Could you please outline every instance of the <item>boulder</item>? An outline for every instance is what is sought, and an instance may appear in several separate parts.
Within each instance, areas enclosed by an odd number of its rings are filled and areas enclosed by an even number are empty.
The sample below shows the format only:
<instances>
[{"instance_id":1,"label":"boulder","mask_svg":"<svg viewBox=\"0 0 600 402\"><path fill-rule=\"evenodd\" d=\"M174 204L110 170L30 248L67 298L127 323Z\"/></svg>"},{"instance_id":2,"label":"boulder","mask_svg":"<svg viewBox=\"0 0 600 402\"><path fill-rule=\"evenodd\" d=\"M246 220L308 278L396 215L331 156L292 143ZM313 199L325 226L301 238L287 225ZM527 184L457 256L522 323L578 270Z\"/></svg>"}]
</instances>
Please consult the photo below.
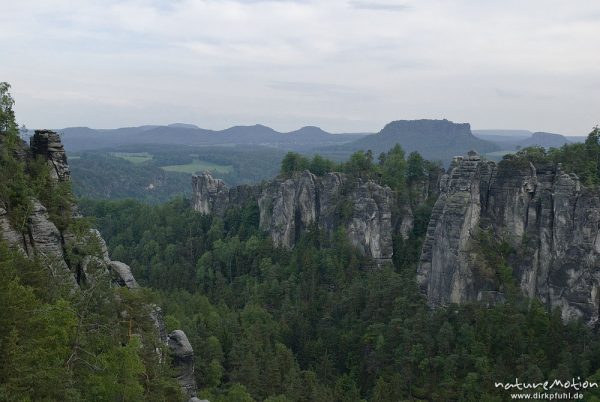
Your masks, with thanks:
<instances>
[{"instance_id":1,"label":"boulder","mask_svg":"<svg viewBox=\"0 0 600 402\"><path fill-rule=\"evenodd\" d=\"M108 264L112 274L113 272L114 282L119 286L124 286L130 289L140 288L132 273L130 268L127 264L117 261L112 261Z\"/></svg>"}]
</instances>

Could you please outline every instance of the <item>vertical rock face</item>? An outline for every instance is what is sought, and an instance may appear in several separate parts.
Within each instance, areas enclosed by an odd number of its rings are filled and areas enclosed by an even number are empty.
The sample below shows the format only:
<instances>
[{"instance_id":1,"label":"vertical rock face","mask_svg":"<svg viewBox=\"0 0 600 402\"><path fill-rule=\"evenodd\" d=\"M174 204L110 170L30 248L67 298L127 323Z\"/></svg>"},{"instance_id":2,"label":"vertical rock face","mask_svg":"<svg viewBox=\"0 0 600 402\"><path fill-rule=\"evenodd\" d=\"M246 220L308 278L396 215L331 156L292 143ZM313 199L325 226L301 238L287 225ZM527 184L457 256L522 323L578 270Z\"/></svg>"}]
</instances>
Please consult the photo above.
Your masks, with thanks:
<instances>
[{"instance_id":1,"label":"vertical rock face","mask_svg":"<svg viewBox=\"0 0 600 402\"><path fill-rule=\"evenodd\" d=\"M460 157L453 160L449 173L442 178L440 195L434 206L422 250L421 262L417 274L417 280L427 294L429 303L433 305L462 302L473 298L473 276L468 264L471 239L478 228L481 210L481 189L480 182L489 176L490 165L483 163L478 155L472 154L464 159Z\"/></svg>"},{"instance_id":2,"label":"vertical rock face","mask_svg":"<svg viewBox=\"0 0 600 402\"><path fill-rule=\"evenodd\" d=\"M12 227L6 209L0 207L0 234L2 239L6 241L8 245L19 250L26 254L24 234Z\"/></svg>"},{"instance_id":3,"label":"vertical rock face","mask_svg":"<svg viewBox=\"0 0 600 402\"><path fill-rule=\"evenodd\" d=\"M33 157L40 156L46 159L51 169L51 176L59 181L70 181L70 170L67 161L66 153L65 152L58 133L50 130L36 130L30 141L30 147Z\"/></svg>"},{"instance_id":4,"label":"vertical rock face","mask_svg":"<svg viewBox=\"0 0 600 402\"><path fill-rule=\"evenodd\" d=\"M104 273L112 274L112 284L133 290L140 288L128 265L118 261L111 261L105 241L97 230L93 229L82 239L78 239L70 233L60 231L52 221L45 206L38 200L32 199L32 209L26 221L19 228L12 224L5 209L0 207L0 236L13 248L19 250L31 258L40 256L55 276L59 275L71 284L75 291L92 279L88 268L93 264ZM194 381L193 364L193 349L184 332L177 330L167 336L160 306L152 305L149 309L149 319L156 329L158 339L163 344L167 344L174 357L174 361L181 373L179 380L183 390L191 397L195 396L196 385ZM65 153L58 134L48 130L37 130L31 140L31 146L28 151L24 145L23 154L18 156L23 160L41 157L49 163L51 178L58 182L70 182L70 172ZM66 250L68 245L75 249L81 242L97 242L100 247L100 254L96 256L84 255L79 266L69 266L69 260ZM76 219L81 216L75 213L74 218ZM72 207L76 211L76 204Z\"/></svg>"},{"instance_id":5,"label":"vertical rock face","mask_svg":"<svg viewBox=\"0 0 600 402\"><path fill-rule=\"evenodd\" d=\"M192 203L195 210L205 214L224 210L228 201L228 191L223 181L219 179L214 179L210 174L206 173L199 176L194 175L192 179L193 195Z\"/></svg>"},{"instance_id":6,"label":"vertical rock face","mask_svg":"<svg viewBox=\"0 0 600 402\"><path fill-rule=\"evenodd\" d=\"M346 229L349 238L352 244L360 249L364 254L372 257L377 261L385 261L390 259L393 254L392 238L391 209L392 191L387 187L383 187L371 181L363 183L359 183L355 189L350 194L351 201L353 206L353 214L350 222Z\"/></svg>"},{"instance_id":7,"label":"vertical rock face","mask_svg":"<svg viewBox=\"0 0 600 402\"><path fill-rule=\"evenodd\" d=\"M196 396L196 386L194 376L194 353L191 345L185 333L180 330L176 330L168 334L168 346L170 350L172 359L172 363L177 373L177 379L183 390L186 392L187 396L191 398Z\"/></svg>"},{"instance_id":8,"label":"vertical rock face","mask_svg":"<svg viewBox=\"0 0 600 402\"><path fill-rule=\"evenodd\" d=\"M440 196L435 205L422 251L417 279L430 304L439 305L477 300L489 301L502 299L496 288L478 278L480 263L473 248L474 238L480 230L489 230L496 236L501 237L521 251L522 257L512 264L515 268L513 274L524 294L531 298L537 298L549 308L561 307L564 320L580 318L592 323L598 320L600 272L600 199L598 193L582 186L576 176L563 173L559 166L545 163L532 164L521 159L506 159L498 164L483 161L477 154L454 160L449 172L442 180Z\"/></svg>"},{"instance_id":9,"label":"vertical rock face","mask_svg":"<svg viewBox=\"0 0 600 402\"><path fill-rule=\"evenodd\" d=\"M220 180L215 180L207 173L193 178L193 209L203 213L214 213L222 215L228 206L241 206L250 201L257 202L260 212L260 227L269 233L275 245L287 248L292 248L302 233L313 224L326 231L331 231L340 226L344 227L350 242L366 255L380 262L390 261L393 253L391 207L394 198L391 190L374 182L357 179L351 180L341 173L329 173L319 178L307 170L290 178L278 178L257 187L242 186L227 190Z\"/></svg>"},{"instance_id":10,"label":"vertical rock face","mask_svg":"<svg viewBox=\"0 0 600 402\"><path fill-rule=\"evenodd\" d=\"M102 249L103 259L98 261L91 258L84 258L82 266L70 266L66 251L67 245L76 246L78 241L69 231L61 232L52 221L45 206L38 199L32 199L32 209L27 219L21 227L13 227L8 219L5 209L0 209L0 236L13 247L22 251L30 257L39 256L48 262L53 275L63 277L75 287L87 278L86 272L88 265L93 261L98 265L102 265L113 274L116 284L133 288L138 286L134 279L130 269L126 264L116 261L110 261L105 243L98 231L93 230L87 240L99 242ZM49 130L36 130L30 141L31 145L27 157L45 159L49 165L51 178L57 182L70 182L70 171L65 153L58 134ZM75 204L72 209L76 211ZM77 212L73 214L77 218Z\"/></svg>"},{"instance_id":11,"label":"vertical rock face","mask_svg":"<svg viewBox=\"0 0 600 402\"><path fill-rule=\"evenodd\" d=\"M267 184L263 190L258 201L260 212L260 228L269 232L275 245L288 248L292 248L300 234L313 223L317 223L319 208L319 187L316 176L306 170L301 175L285 180L275 180Z\"/></svg>"}]
</instances>

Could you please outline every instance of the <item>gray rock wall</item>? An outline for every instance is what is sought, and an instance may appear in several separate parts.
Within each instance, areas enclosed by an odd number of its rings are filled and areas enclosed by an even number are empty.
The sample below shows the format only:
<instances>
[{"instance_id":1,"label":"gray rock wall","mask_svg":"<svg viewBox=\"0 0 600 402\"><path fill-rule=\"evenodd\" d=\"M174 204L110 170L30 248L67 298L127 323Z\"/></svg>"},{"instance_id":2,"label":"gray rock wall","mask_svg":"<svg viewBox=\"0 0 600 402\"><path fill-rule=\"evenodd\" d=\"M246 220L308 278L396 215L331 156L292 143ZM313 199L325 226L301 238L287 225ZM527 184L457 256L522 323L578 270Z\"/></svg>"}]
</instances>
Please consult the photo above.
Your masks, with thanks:
<instances>
[{"instance_id":1,"label":"gray rock wall","mask_svg":"<svg viewBox=\"0 0 600 402\"><path fill-rule=\"evenodd\" d=\"M83 238L77 238L69 232L62 233L51 220L46 208L37 199L32 199L32 209L26 221L19 228L12 225L6 210L0 207L0 237L7 242L9 246L32 258L38 256L44 261L54 276L61 276L77 291L80 287L97 279L89 273L92 265L104 273L111 276L113 285L125 287L131 290L139 289L139 286L127 264L117 261L111 261L105 241L97 230L93 229ZM169 347L176 367L179 372L178 379L184 393L190 397L194 397L195 393L193 349L184 332L177 330L167 336L161 308L152 304L149 308L149 319L156 329L159 342ZM30 150L23 148L21 159L42 157L46 160L50 168L51 178L59 182L70 182L70 172L65 153L58 134L48 130L37 130L31 140ZM100 256L83 256L81 263L76 266L70 266L66 251L68 246L76 249L81 242L98 241L100 248ZM76 219L80 216L75 211L74 218ZM161 360L160 350L156 350ZM72 209L76 211L76 204Z\"/></svg>"},{"instance_id":2,"label":"gray rock wall","mask_svg":"<svg viewBox=\"0 0 600 402\"><path fill-rule=\"evenodd\" d=\"M40 156L46 159L51 169L51 176L59 181L70 181L70 172L65 151L62 143L59 134L50 130L35 130L35 134L31 137L30 144L31 153L35 157Z\"/></svg>"},{"instance_id":3,"label":"gray rock wall","mask_svg":"<svg viewBox=\"0 0 600 402\"><path fill-rule=\"evenodd\" d=\"M176 330L168 334L168 344L171 354L173 366L176 372L178 382L188 397L192 398L196 396L196 385L194 377L194 351L185 333L180 330Z\"/></svg>"},{"instance_id":4,"label":"gray rock wall","mask_svg":"<svg viewBox=\"0 0 600 402\"><path fill-rule=\"evenodd\" d=\"M27 219L21 227L12 227L5 210L0 208L0 236L12 247L20 250L30 257L39 256L46 261L53 275L63 277L75 287L84 282L88 277L87 266L93 261L112 273L116 285L134 288L138 286L128 265L117 261L111 261L104 241L97 230L92 230L87 239L76 239L69 231L62 233L51 220L46 208L38 199L32 199L32 209ZM42 158L46 160L50 168L51 178L58 182L69 182L71 177L66 155L58 134L49 130L36 130L30 141L29 153L23 158ZM84 257L82 266L71 266L66 251L68 246L77 247L77 243L82 241L99 241L101 246L102 259ZM75 219L79 216L74 205L74 215Z\"/></svg>"},{"instance_id":5,"label":"gray rock wall","mask_svg":"<svg viewBox=\"0 0 600 402\"><path fill-rule=\"evenodd\" d=\"M255 187L242 186L227 190L222 181L214 179L207 173L193 177L193 208L202 213L213 213L222 215L229 206L240 206L249 201L257 202L260 210L260 227L269 233L275 245L291 249L302 233L313 224L327 231L331 231L340 225L344 227L350 242L365 254L379 262L389 261L393 255L392 238L392 223L391 210L393 202L393 195L389 187L384 187L374 182L357 179L351 180L343 174L331 172L319 178L307 170L290 178L278 178ZM350 203L349 216L340 217L340 209L343 203Z\"/></svg>"},{"instance_id":6,"label":"gray rock wall","mask_svg":"<svg viewBox=\"0 0 600 402\"><path fill-rule=\"evenodd\" d=\"M478 300L502 300L503 296L494 288L478 279L481 260L477 258L473 240L480 230L489 230L498 238L503 238L520 251L520 258L512 261L514 277L524 294L531 298L537 298L550 309L561 307L564 320L580 318L591 324L598 320L600 273L600 200L598 192L582 186L575 175L563 173L559 166L545 163L533 164L515 159L506 159L498 164L484 161L475 153L466 157L455 159L448 174L442 180L441 193L435 205L423 247L417 279L430 304L434 306Z\"/></svg>"}]
</instances>

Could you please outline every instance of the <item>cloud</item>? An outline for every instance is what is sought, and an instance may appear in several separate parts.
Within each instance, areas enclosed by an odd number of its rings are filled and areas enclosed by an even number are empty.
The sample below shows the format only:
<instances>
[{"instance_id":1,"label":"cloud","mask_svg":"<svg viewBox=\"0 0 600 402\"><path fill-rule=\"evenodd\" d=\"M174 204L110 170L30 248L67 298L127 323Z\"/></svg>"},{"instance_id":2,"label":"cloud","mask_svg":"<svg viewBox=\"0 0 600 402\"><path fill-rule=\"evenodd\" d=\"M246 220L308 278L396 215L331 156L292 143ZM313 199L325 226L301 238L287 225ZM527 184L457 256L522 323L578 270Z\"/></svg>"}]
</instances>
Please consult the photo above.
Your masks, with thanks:
<instances>
[{"instance_id":1,"label":"cloud","mask_svg":"<svg viewBox=\"0 0 600 402\"><path fill-rule=\"evenodd\" d=\"M508 90L499 88L496 88L495 91L496 95L501 98L519 98L525 95L521 92L512 90Z\"/></svg>"},{"instance_id":2,"label":"cloud","mask_svg":"<svg viewBox=\"0 0 600 402\"><path fill-rule=\"evenodd\" d=\"M406 11L411 8L405 4L394 3L388 2L390 3L374 2L370 1L354 0L347 2L351 8L362 10L386 11L395 12L401 12Z\"/></svg>"},{"instance_id":3,"label":"cloud","mask_svg":"<svg viewBox=\"0 0 600 402\"><path fill-rule=\"evenodd\" d=\"M229 0L232 1L242 3L252 4L253 3L270 3L268 2L275 3L305 3L309 0Z\"/></svg>"},{"instance_id":4,"label":"cloud","mask_svg":"<svg viewBox=\"0 0 600 402\"><path fill-rule=\"evenodd\" d=\"M104 127L185 121L214 129L236 124L261 122L282 130L294 129L296 124L323 124L333 131L376 131L389 121L401 118L447 117L454 120L471 122L474 127L506 127L563 132L583 132L598 123L600 70L600 25L592 22L600 13L600 2L547 0L489 2L426 0L176 0L79 0L74 8L72 0L22 1L7 2L0 15L1 80L12 82L18 118L29 126L60 127L74 125Z\"/></svg>"},{"instance_id":5,"label":"cloud","mask_svg":"<svg viewBox=\"0 0 600 402\"><path fill-rule=\"evenodd\" d=\"M357 90L347 86L313 82L273 81L267 83L267 86L277 90L286 91L303 94L307 94L319 96L326 95L335 95L352 96L357 95Z\"/></svg>"}]
</instances>

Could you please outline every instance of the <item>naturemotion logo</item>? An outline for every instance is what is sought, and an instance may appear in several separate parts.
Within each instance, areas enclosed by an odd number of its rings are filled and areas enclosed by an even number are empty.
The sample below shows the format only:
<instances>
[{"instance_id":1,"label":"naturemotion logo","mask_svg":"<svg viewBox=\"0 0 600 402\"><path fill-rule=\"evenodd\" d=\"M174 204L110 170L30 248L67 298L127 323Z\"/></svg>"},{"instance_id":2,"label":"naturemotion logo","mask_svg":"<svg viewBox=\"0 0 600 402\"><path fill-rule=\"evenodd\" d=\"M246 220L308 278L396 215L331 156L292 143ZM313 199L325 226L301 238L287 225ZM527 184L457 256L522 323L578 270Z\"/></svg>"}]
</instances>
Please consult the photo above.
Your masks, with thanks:
<instances>
[{"instance_id":1,"label":"naturemotion logo","mask_svg":"<svg viewBox=\"0 0 600 402\"><path fill-rule=\"evenodd\" d=\"M542 389L546 391L554 389L573 390L577 391L598 388L598 383L594 382L590 382L586 380L582 381L580 377L577 377L577 379L573 378L569 380L564 381L556 379L552 381L548 380L541 382L530 383L526 382L522 382L517 378L515 378L514 382L494 382L495 388L500 388L506 390L517 390L521 391L528 390L538 390Z\"/></svg>"}]
</instances>

